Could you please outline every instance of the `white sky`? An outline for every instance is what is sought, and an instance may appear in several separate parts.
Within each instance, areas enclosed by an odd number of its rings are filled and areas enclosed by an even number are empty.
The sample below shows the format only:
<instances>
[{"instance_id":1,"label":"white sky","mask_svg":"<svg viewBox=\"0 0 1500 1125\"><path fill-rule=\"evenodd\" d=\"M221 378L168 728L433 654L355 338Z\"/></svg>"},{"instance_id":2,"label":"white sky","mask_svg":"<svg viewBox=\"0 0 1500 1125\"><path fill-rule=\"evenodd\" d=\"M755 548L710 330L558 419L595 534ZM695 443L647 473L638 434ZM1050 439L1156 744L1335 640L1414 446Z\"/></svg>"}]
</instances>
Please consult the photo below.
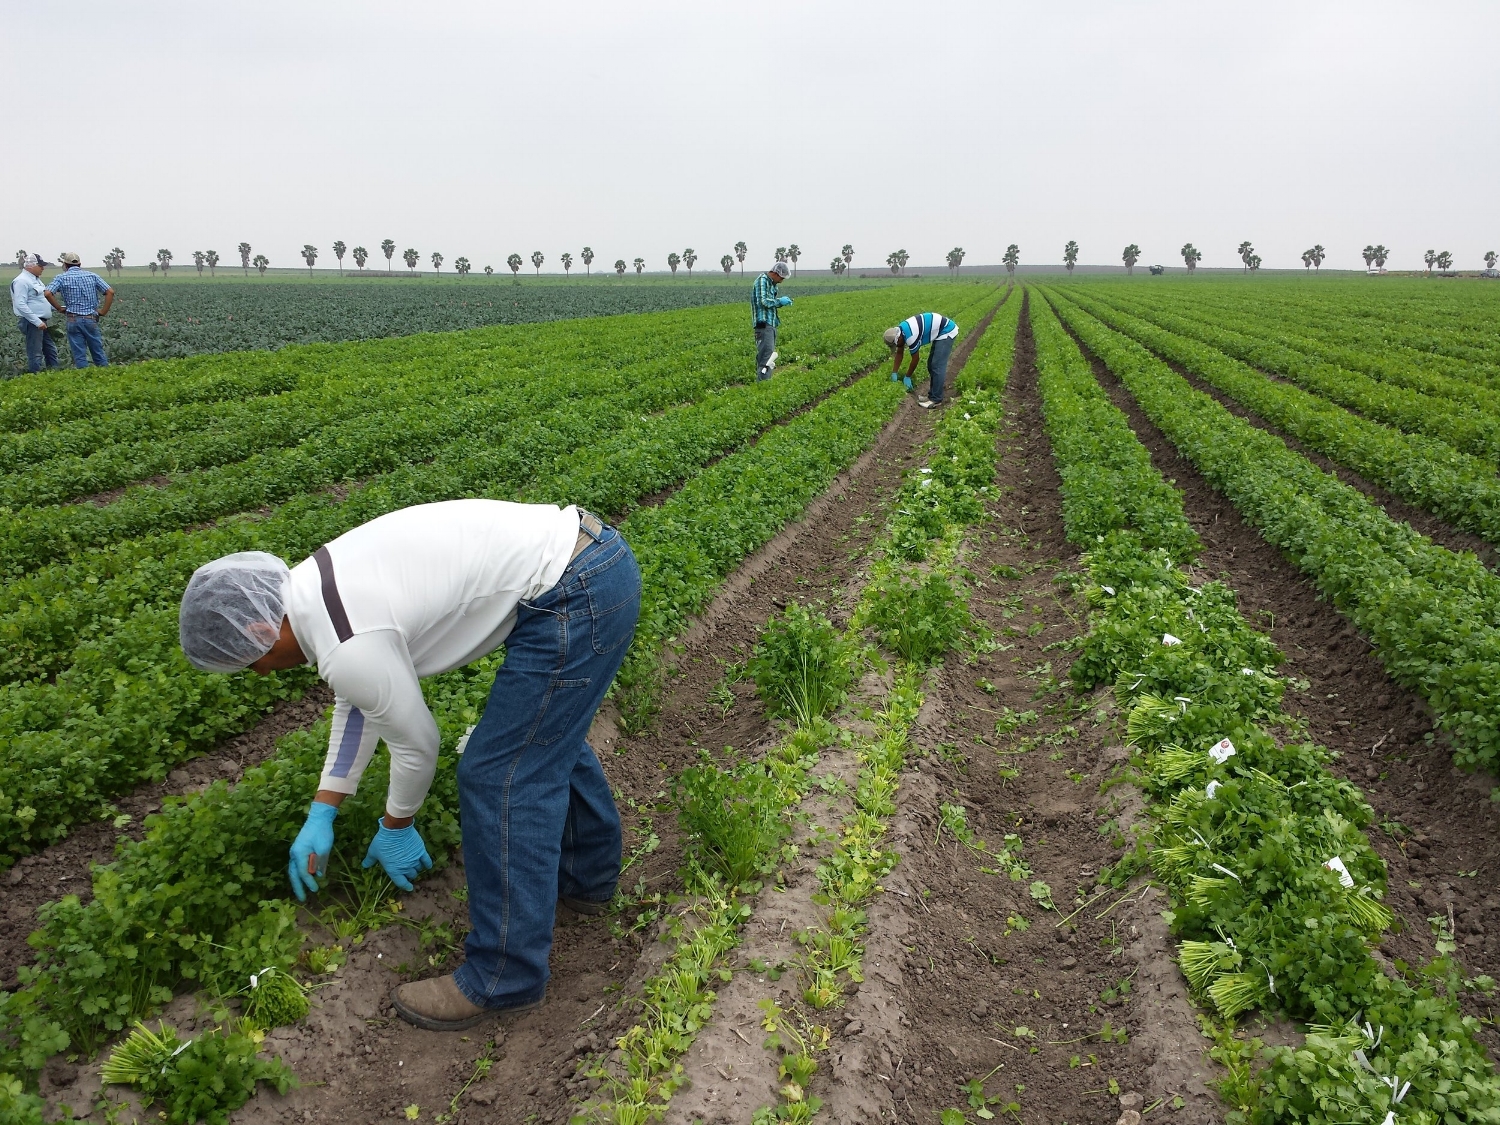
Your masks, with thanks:
<instances>
[{"instance_id":1,"label":"white sky","mask_svg":"<svg viewBox=\"0 0 1500 1125\"><path fill-rule=\"evenodd\" d=\"M741 237L761 268L776 244L799 243L807 266L822 267L846 240L856 247L855 269L875 267L897 246L928 266L958 243L972 264L995 263L1014 240L1024 263L1059 262L1064 241L1077 239L1085 263L1116 263L1126 242L1140 243L1144 262L1179 264L1178 247L1194 241L1208 266L1235 266L1238 242L1251 239L1268 267L1297 267L1304 247L1324 243L1330 267L1361 268L1360 247L1378 241L1392 248L1391 268L1418 268L1424 248L1450 249L1463 269L1500 244L1500 2L975 2L620 0L388 2L123 2L0 0L0 22L14 67L3 135L12 170L0 183L0 222L14 247L79 250L89 262L117 243L135 265L168 246L183 267L194 248L215 248L229 261L243 239L281 265L297 265L300 245L362 244L375 253L381 239L501 268L508 252L558 254L592 244L600 266L639 255L660 270L669 251L694 246L708 269Z\"/></svg>"}]
</instances>

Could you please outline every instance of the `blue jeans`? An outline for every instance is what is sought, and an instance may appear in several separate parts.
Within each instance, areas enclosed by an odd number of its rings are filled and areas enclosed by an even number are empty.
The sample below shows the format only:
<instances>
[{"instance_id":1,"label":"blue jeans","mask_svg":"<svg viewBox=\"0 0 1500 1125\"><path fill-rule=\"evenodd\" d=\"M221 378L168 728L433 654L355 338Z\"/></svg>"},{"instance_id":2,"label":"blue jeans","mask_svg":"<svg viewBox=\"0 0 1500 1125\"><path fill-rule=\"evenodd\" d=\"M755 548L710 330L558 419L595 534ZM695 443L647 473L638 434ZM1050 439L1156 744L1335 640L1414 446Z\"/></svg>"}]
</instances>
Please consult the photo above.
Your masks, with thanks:
<instances>
[{"instance_id":1,"label":"blue jeans","mask_svg":"<svg viewBox=\"0 0 1500 1125\"><path fill-rule=\"evenodd\" d=\"M622 842L621 823L607 779L585 735L624 657L639 617L641 575L631 550L617 530L608 527L568 565L558 583L532 602L522 602L483 716L470 738L457 770L471 931L465 942L466 961L454 974L459 989L476 1005L502 1009L539 1001L545 995L558 894L603 904L613 898L619 877Z\"/></svg>"},{"instance_id":2,"label":"blue jeans","mask_svg":"<svg viewBox=\"0 0 1500 1125\"><path fill-rule=\"evenodd\" d=\"M756 362L757 381L763 381L771 377L771 372L767 370L772 354L775 350L776 345L777 327L768 321L754 325L754 333L756 345Z\"/></svg>"},{"instance_id":3,"label":"blue jeans","mask_svg":"<svg viewBox=\"0 0 1500 1125\"><path fill-rule=\"evenodd\" d=\"M92 316L76 316L68 315L67 320L67 336L75 368L87 367L90 356L94 365L98 367L109 366L97 318Z\"/></svg>"},{"instance_id":4,"label":"blue jeans","mask_svg":"<svg viewBox=\"0 0 1500 1125\"><path fill-rule=\"evenodd\" d=\"M48 369L56 368L60 366L55 343L45 327L36 327L25 319L18 317L18 326L24 337L28 373L40 372L44 366Z\"/></svg>"},{"instance_id":5,"label":"blue jeans","mask_svg":"<svg viewBox=\"0 0 1500 1125\"><path fill-rule=\"evenodd\" d=\"M930 346L927 364L930 379L929 400L936 403L943 401L945 388L947 367L955 338L951 337L933 342Z\"/></svg>"}]
</instances>

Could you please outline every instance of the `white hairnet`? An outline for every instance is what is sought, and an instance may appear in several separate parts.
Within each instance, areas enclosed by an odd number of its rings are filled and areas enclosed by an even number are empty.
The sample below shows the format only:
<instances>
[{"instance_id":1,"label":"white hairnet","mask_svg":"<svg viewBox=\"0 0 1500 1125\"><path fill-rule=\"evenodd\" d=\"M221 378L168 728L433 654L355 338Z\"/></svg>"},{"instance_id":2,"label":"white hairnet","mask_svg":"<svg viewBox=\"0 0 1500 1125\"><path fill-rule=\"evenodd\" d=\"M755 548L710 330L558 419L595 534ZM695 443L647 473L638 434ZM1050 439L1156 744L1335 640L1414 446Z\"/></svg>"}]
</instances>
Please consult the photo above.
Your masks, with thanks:
<instances>
[{"instance_id":1,"label":"white hairnet","mask_svg":"<svg viewBox=\"0 0 1500 1125\"><path fill-rule=\"evenodd\" d=\"M901 337L901 330L898 326L886 329L883 335L883 340L888 347L894 348Z\"/></svg>"},{"instance_id":2,"label":"white hairnet","mask_svg":"<svg viewBox=\"0 0 1500 1125\"><path fill-rule=\"evenodd\" d=\"M190 664L204 672L241 672L270 651L279 635L285 612L286 588L291 573L285 561L266 552L254 551L230 554L199 567L189 581L180 606L179 641Z\"/></svg>"}]
</instances>

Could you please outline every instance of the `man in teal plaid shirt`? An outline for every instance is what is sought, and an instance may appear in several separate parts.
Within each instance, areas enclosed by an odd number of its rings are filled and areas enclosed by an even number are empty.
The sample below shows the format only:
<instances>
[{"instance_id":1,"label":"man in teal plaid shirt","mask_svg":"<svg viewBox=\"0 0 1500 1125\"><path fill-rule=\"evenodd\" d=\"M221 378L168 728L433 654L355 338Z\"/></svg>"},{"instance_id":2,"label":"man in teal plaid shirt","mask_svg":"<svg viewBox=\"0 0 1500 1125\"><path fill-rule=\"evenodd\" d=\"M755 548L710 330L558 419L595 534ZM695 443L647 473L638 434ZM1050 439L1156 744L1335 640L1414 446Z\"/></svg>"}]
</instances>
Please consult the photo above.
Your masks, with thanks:
<instances>
[{"instance_id":1,"label":"man in teal plaid shirt","mask_svg":"<svg viewBox=\"0 0 1500 1125\"><path fill-rule=\"evenodd\" d=\"M777 286L790 272L785 262L778 261L767 271L756 278L753 286L751 299L756 351L757 382L770 379L775 364L776 354L775 347L777 330L779 326L779 308L792 305L792 298L779 296Z\"/></svg>"}]
</instances>

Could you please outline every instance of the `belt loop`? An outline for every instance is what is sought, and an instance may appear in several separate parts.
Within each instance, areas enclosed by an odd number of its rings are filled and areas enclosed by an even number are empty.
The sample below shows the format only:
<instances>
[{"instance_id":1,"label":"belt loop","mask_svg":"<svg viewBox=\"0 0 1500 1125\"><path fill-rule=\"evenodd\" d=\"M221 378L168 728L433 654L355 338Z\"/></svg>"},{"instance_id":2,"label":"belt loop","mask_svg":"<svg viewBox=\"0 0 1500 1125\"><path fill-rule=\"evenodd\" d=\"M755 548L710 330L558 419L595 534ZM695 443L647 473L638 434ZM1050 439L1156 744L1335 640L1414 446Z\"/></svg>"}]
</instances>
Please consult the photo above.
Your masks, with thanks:
<instances>
[{"instance_id":1,"label":"belt loop","mask_svg":"<svg viewBox=\"0 0 1500 1125\"><path fill-rule=\"evenodd\" d=\"M579 526L580 531L590 536L596 543L602 542L603 532L606 526L603 521L583 507L578 506Z\"/></svg>"}]
</instances>

